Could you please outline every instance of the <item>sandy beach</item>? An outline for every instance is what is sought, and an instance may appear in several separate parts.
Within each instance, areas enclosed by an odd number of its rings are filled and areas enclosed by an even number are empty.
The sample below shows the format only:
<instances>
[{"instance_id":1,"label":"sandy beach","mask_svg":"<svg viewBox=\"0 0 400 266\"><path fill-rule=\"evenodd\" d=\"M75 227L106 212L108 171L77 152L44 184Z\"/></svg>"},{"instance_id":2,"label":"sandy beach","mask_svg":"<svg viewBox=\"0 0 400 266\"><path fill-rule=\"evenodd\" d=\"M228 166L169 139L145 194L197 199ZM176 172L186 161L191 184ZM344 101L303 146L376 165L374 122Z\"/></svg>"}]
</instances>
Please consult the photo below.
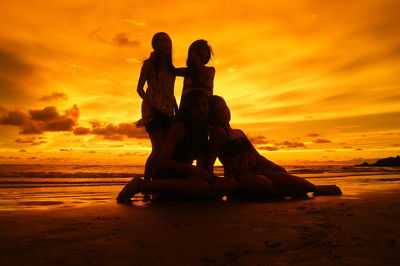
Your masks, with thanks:
<instances>
[{"instance_id":1,"label":"sandy beach","mask_svg":"<svg viewBox=\"0 0 400 266\"><path fill-rule=\"evenodd\" d=\"M113 201L72 208L55 208L48 210L26 210L0 213L1 240L0 245L0 265L187 265L398 265L400 261L400 186L396 183L387 186L383 189L361 189L350 195L317 197L309 199L270 201L257 201L162 202L144 203L139 201L129 206L117 204Z\"/></svg>"}]
</instances>

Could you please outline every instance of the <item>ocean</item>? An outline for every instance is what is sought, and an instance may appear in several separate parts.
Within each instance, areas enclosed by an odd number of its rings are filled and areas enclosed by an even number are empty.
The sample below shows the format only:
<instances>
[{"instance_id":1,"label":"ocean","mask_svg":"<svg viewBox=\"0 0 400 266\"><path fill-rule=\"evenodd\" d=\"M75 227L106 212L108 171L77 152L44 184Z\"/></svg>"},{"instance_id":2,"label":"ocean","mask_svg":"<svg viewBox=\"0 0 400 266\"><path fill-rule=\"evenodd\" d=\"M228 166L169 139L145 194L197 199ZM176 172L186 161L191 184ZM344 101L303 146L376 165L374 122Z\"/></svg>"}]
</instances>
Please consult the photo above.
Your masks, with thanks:
<instances>
[{"instance_id":1,"label":"ocean","mask_svg":"<svg viewBox=\"0 0 400 266\"><path fill-rule=\"evenodd\" d=\"M143 176L144 167L127 165L54 165L32 164L20 164L8 165L2 164L0 168L0 211L12 211L76 207L105 202L114 201L116 196L123 186L133 178ZM341 187L344 197L356 199L358 194L363 192L377 189L390 191L395 186L400 188L400 168L386 167L358 167L347 165L304 165L298 166L289 165L285 166L289 173L305 178L317 185L335 184ZM140 195L135 198L134 205L143 206L143 197ZM215 174L223 175L223 167L216 167Z\"/></svg>"}]
</instances>

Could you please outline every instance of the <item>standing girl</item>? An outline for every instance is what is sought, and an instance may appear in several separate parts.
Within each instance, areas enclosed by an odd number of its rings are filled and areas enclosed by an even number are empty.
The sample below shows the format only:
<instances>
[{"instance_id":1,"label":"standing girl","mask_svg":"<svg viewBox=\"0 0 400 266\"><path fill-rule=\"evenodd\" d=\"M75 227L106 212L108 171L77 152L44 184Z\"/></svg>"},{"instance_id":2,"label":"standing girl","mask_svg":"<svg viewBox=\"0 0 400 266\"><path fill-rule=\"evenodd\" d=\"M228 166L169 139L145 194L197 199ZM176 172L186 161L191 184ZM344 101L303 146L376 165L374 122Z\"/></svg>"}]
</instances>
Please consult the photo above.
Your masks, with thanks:
<instances>
[{"instance_id":1,"label":"standing girl","mask_svg":"<svg viewBox=\"0 0 400 266\"><path fill-rule=\"evenodd\" d=\"M170 38L167 33L161 32L154 34L152 42L153 51L148 59L143 62L137 88L138 95L143 99L142 106L142 117L137 124L138 127L144 126L150 137L152 148L151 153L146 162L144 176L146 180L151 179L155 168L157 159L168 133L173 118L177 111L177 104L174 96L175 68L172 63L172 43ZM147 81L147 90L142 89Z\"/></svg>"}]
</instances>

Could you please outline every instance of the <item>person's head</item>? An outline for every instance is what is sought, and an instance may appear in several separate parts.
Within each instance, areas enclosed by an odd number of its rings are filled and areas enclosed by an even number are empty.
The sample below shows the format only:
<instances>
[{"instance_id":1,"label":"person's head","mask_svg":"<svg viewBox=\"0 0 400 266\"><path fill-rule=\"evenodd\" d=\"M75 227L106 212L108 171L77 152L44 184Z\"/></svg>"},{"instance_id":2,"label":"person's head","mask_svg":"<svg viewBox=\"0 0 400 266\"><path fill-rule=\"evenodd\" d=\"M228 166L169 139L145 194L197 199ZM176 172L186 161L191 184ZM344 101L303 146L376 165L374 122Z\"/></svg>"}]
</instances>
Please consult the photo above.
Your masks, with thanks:
<instances>
[{"instance_id":1,"label":"person's head","mask_svg":"<svg viewBox=\"0 0 400 266\"><path fill-rule=\"evenodd\" d=\"M178 113L178 119L185 123L205 121L207 120L209 113L208 96L201 90L194 89L182 96L180 107Z\"/></svg>"},{"instance_id":2,"label":"person's head","mask_svg":"<svg viewBox=\"0 0 400 266\"><path fill-rule=\"evenodd\" d=\"M172 43L171 39L167 33L163 32L159 32L155 34L154 35L151 42L153 48L155 52L161 55L168 55L172 53Z\"/></svg>"},{"instance_id":3,"label":"person's head","mask_svg":"<svg viewBox=\"0 0 400 266\"><path fill-rule=\"evenodd\" d=\"M199 58L201 63L205 65L206 64L208 63L211 58L212 52L212 50L207 41L200 39L202 40L197 40L192 43L189 48L188 53L188 58L187 65L189 68L191 64L190 60L192 52L193 53L197 54L197 55Z\"/></svg>"},{"instance_id":4,"label":"person's head","mask_svg":"<svg viewBox=\"0 0 400 266\"><path fill-rule=\"evenodd\" d=\"M231 117L230 111L225 101L222 97L215 95L209 97L209 123L214 126L223 126L227 125L230 121Z\"/></svg>"},{"instance_id":5,"label":"person's head","mask_svg":"<svg viewBox=\"0 0 400 266\"><path fill-rule=\"evenodd\" d=\"M156 73L156 77L159 78L159 72L161 68L163 63L167 65L167 68L169 72L173 73L175 69L172 62L172 42L168 34L164 32L157 32L153 37L151 43L154 50L151 54L149 58L144 62L148 61L152 62Z\"/></svg>"}]
</instances>

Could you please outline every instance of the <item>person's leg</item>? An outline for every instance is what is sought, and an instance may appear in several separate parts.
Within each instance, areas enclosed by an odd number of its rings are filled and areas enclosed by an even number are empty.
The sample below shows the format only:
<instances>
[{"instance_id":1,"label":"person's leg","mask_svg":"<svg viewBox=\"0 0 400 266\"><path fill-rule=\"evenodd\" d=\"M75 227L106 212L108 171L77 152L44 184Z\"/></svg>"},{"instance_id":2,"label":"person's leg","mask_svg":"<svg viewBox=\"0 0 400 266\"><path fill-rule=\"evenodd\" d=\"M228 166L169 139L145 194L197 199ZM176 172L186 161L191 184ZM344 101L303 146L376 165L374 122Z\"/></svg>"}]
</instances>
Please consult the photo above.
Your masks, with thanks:
<instances>
[{"instance_id":1,"label":"person's leg","mask_svg":"<svg viewBox=\"0 0 400 266\"><path fill-rule=\"evenodd\" d=\"M163 145L166 139L168 132L167 128L162 130L153 130L149 132L148 132L150 137L152 148L152 150L146 162L145 167L144 178L145 180L149 180L153 177L156 166L157 160L160 153Z\"/></svg>"},{"instance_id":2,"label":"person's leg","mask_svg":"<svg viewBox=\"0 0 400 266\"><path fill-rule=\"evenodd\" d=\"M149 193L154 194L158 193L164 195L182 199L190 199L207 198L210 193L210 184L203 179L195 176L189 176L188 178L182 179L151 180L143 180L139 178L135 178L127 184L119 194L117 198L117 201L122 203L129 202L131 197L138 193Z\"/></svg>"},{"instance_id":3,"label":"person's leg","mask_svg":"<svg viewBox=\"0 0 400 266\"><path fill-rule=\"evenodd\" d=\"M239 177L237 180L238 187L238 191L239 195L250 197L274 197L278 195L278 190L274 183L270 179L263 175L255 174L251 174Z\"/></svg>"},{"instance_id":4,"label":"person's leg","mask_svg":"<svg viewBox=\"0 0 400 266\"><path fill-rule=\"evenodd\" d=\"M310 192L314 192L316 189L314 185L310 182L300 177L295 176L284 172L280 172L272 170L267 168L263 168L262 170L258 171L268 177L275 184L279 191L279 193L285 196L296 195L304 195Z\"/></svg>"}]
</instances>

